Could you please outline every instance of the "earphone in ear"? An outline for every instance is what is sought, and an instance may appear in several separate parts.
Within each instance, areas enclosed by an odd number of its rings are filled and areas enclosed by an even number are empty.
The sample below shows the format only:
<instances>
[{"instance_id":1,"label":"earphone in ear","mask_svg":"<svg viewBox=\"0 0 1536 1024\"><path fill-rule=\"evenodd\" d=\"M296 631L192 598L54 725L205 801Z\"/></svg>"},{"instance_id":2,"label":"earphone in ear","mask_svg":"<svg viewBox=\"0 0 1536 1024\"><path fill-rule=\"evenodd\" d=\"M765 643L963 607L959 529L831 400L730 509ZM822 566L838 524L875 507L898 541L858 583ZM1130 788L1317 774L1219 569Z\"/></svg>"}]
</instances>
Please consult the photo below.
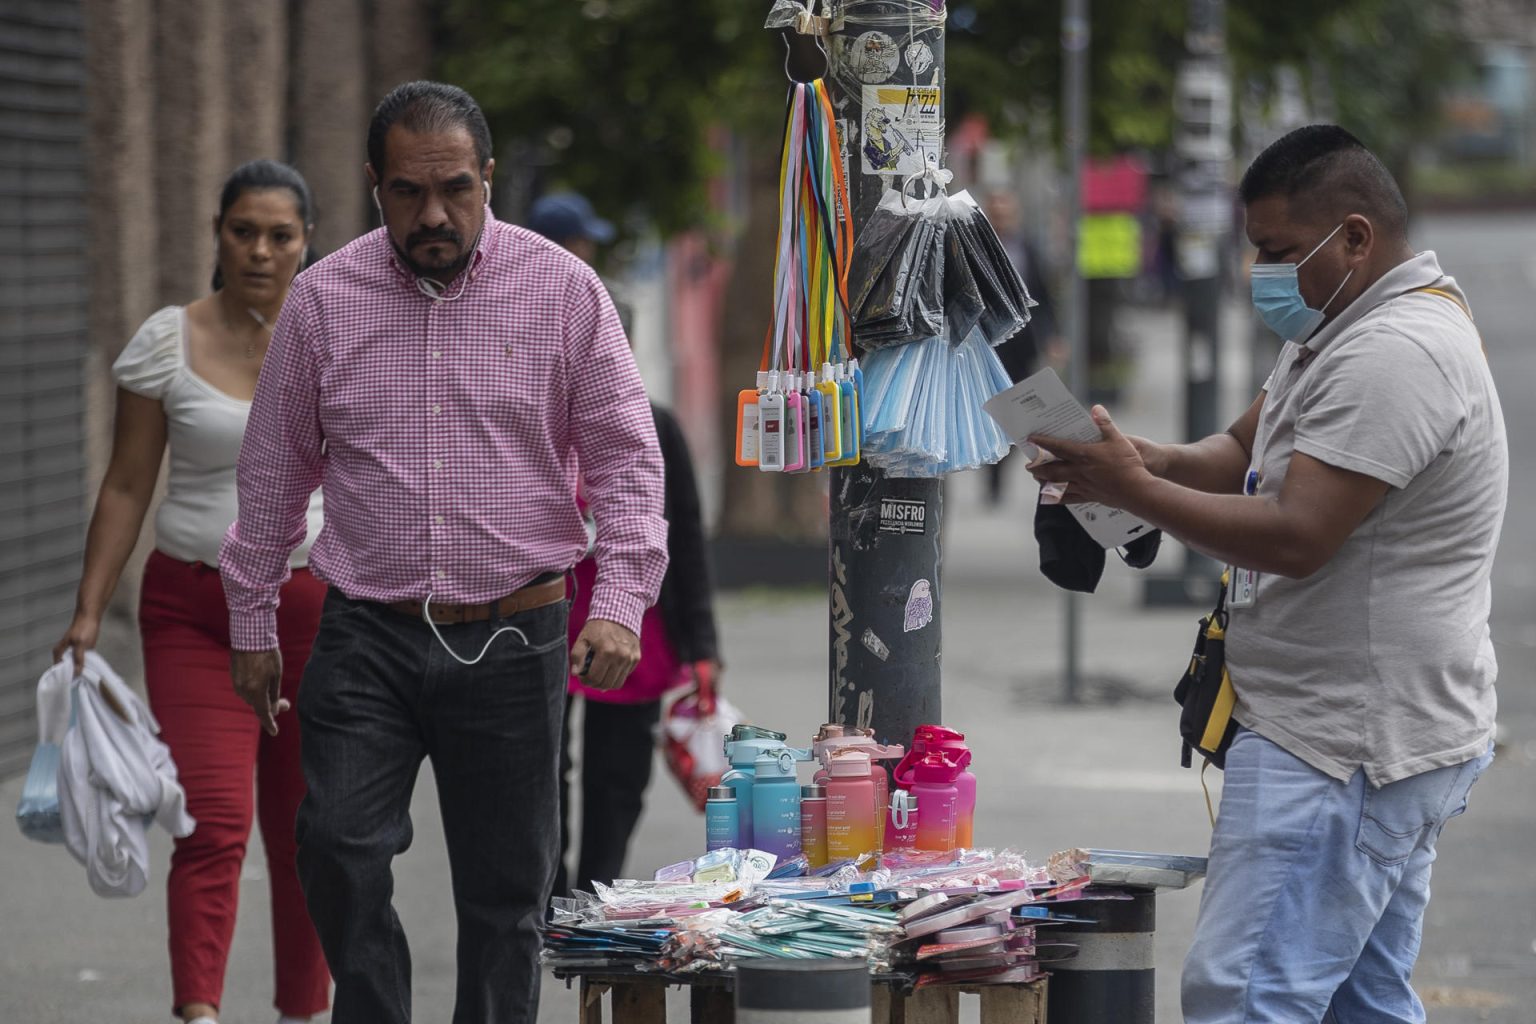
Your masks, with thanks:
<instances>
[{"instance_id":1,"label":"earphone in ear","mask_svg":"<svg viewBox=\"0 0 1536 1024\"><path fill-rule=\"evenodd\" d=\"M490 181L483 181L485 200L486 204L490 206L492 195L492 191Z\"/></svg>"},{"instance_id":2,"label":"earphone in ear","mask_svg":"<svg viewBox=\"0 0 1536 1024\"><path fill-rule=\"evenodd\" d=\"M375 206L376 206L382 214L382 207L379 195L378 186L374 186L371 191L372 198Z\"/></svg>"}]
</instances>

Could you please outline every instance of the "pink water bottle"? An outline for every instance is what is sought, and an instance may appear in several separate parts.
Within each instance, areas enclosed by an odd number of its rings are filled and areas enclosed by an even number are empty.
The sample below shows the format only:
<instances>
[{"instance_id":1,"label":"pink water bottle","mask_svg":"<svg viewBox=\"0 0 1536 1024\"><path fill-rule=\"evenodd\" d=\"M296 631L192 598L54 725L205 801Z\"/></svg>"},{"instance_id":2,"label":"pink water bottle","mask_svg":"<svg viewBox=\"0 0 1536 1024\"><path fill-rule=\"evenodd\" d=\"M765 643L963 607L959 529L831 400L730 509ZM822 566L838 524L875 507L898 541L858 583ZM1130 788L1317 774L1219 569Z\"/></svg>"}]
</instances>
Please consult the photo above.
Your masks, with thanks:
<instances>
[{"instance_id":1,"label":"pink water bottle","mask_svg":"<svg viewBox=\"0 0 1536 1024\"><path fill-rule=\"evenodd\" d=\"M916 796L919 808L915 846L918 850L934 852L950 852L956 849L956 834L959 815L959 793L956 782L963 768L947 751L935 750L916 761L912 768L912 793Z\"/></svg>"},{"instance_id":2,"label":"pink water bottle","mask_svg":"<svg viewBox=\"0 0 1536 1024\"><path fill-rule=\"evenodd\" d=\"M928 724L919 726L915 731L912 748L895 769L896 785L910 788L912 781L911 768L920 758L935 750L945 751L963 768L970 763L971 753L966 745L964 733L939 725ZM976 776L968 770L962 770L956 781L959 804L955 841L957 848L974 849L974 822L977 786Z\"/></svg>"},{"instance_id":3,"label":"pink water bottle","mask_svg":"<svg viewBox=\"0 0 1536 1024\"><path fill-rule=\"evenodd\" d=\"M815 773L814 782L824 785L829 777L828 767L832 756L843 750L858 749L868 754L871 762L871 772L876 788L876 838L875 851L885 849L885 831L890 780L887 769L880 761L900 759L904 749L899 745L882 745L876 741L872 730L855 728L850 731L835 723L823 724L812 742L812 755L821 761L821 768Z\"/></svg>"},{"instance_id":4,"label":"pink water bottle","mask_svg":"<svg viewBox=\"0 0 1536 1024\"><path fill-rule=\"evenodd\" d=\"M904 789L898 789L892 792L888 812L888 822L885 832L886 842L885 851L908 851L914 848L916 843L919 808L916 797L909 791Z\"/></svg>"},{"instance_id":5,"label":"pink water bottle","mask_svg":"<svg viewBox=\"0 0 1536 1024\"><path fill-rule=\"evenodd\" d=\"M827 803L826 821L827 853L830 862L877 854L876 786L868 753L858 750L844 750L832 755L825 784Z\"/></svg>"}]
</instances>

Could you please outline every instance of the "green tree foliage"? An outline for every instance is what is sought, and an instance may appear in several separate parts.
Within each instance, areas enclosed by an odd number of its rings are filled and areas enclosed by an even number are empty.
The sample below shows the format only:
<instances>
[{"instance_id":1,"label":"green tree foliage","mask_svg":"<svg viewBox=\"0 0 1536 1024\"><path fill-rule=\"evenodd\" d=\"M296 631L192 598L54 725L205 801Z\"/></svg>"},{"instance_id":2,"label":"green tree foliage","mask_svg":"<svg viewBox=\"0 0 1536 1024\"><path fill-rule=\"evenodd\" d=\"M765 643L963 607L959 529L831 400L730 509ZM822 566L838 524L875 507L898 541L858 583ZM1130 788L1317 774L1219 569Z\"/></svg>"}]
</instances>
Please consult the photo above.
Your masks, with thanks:
<instances>
[{"instance_id":1,"label":"green tree foliage","mask_svg":"<svg viewBox=\"0 0 1536 1024\"><path fill-rule=\"evenodd\" d=\"M947 107L951 121L978 112L1000 130L1022 129L1035 118L1055 123L1062 83L1060 36L1063 0L963 0L951 4L947 40ZM1091 37L1089 75L1091 148L1101 154L1166 145L1171 138L1173 73L1183 49L1184 0L1089 0Z\"/></svg>"},{"instance_id":2,"label":"green tree foliage","mask_svg":"<svg viewBox=\"0 0 1536 1024\"><path fill-rule=\"evenodd\" d=\"M774 87L776 38L761 28L766 5L730 0L447 0L438 14L440 73L474 94L486 112L499 146L517 140L520 150L551 166L551 182L585 192L601 210L618 211L638 203L651 223L667 233L699 222L707 208L703 186L722 159L710 144L710 129L781 110L783 92Z\"/></svg>"},{"instance_id":3,"label":"green tree foliage","mask_svg":"<svg viewBox=\"0 0 1536 1024\"><path fill-rule=\"evenodd\" d=\"M439 12L440 71L474 93L485 108L499 141L521 140L552 167L552 179L587 192L605 210L638 204L663 232L702 222L708 212L703 186L722 158L711 146L711 128L724 125L753 140L775 139L784 92L782 43L762 26L769 0L446 0ZM1238 82L1263 81L1283 64L1302 68L1315 96L1332 98L1320 108L1357 133L1399 172L1429 128L1437 96L1470 67L1470 48L1456 28L1456 0L1232 0L1226 5L1230 62ZM1063 0L949 0L946 106L951 123L978 112L1001 133L1055 121L1061 87L1060 30ZM1188 0L1091 0L1091 146L1098 153L1161 148L1171 140L1173 81L1183 49Z\"/></svg>"}]
</instances>

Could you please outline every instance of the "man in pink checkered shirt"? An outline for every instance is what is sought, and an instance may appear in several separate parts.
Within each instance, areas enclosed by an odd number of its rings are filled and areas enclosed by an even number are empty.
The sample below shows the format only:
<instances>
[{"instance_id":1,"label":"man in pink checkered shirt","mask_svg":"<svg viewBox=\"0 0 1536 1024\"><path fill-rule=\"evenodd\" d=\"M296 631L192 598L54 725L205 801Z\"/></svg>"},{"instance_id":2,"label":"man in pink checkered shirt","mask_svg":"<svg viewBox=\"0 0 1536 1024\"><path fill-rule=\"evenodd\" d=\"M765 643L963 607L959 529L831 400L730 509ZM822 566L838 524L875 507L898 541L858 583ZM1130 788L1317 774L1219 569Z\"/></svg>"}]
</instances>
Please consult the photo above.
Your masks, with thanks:
<instances>
[{"instance_id":1,"label":"man in pink checkered shirt","mask_svg":"<svg viewBox=\"0 0 1536 1024\"><path fill-rule=\"evenodd\" d=\"M619 687L638 659L640 617L655 599L667 563L661 463L647 398L607 291L583 262L531 232L496 221L488 207L493 162L489 129L475 100L453 86L415 81L385 97L369 126L367 171L384 225L316 264L296 281L277 324L254 401L238 467L239 513L224 542L220 565L230 611L234 685L271 733L283 712L274 613L311 491L323 484L328 509L309 564L332 587L297 702L307 794L297 823L300 878L336 984L332 1024L402 1024L411 1018L410 965L405 937L392 907L391 859L411 843L409 803L421 760L433 758L459 923L456 1024L535 1021L538 1001L540 928L558 856L557 765L568 668L600 688ZM597 525L591 620L566 651L566 571L587 551L588 539L575 496L578 472Z\"/></svg>"}]
</instances>

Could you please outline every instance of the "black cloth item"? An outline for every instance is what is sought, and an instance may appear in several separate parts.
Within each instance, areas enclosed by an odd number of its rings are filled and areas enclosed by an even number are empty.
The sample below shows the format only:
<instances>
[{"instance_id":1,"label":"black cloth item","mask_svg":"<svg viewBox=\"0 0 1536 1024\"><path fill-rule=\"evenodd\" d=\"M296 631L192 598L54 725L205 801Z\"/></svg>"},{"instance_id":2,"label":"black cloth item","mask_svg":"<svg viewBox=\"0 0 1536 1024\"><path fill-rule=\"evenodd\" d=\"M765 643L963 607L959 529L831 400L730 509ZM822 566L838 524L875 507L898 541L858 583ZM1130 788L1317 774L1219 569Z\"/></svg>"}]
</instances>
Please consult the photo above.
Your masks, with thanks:
<instances>
[{"instance_id":1,"label":"black cloth item","mask_svg":"<svg viewBox=\"0 0 1536 1024\"><path fill-rule=\"evenodd\" d=\"M1040 571L1052 582L1063 589L1093 594L1102 575L1106 559L1104 548L1090 536L1064 504L1037 503L1034 522L1034 532L1039 547ZM1123 561L1134 568L1145 569L1154 562L1160 548L1161 530L1154 530L1119 549Z\"/></svg>"},{"instance_id":2,"label":"black cloth item","mask_svg":"<svg viewBox=\"0 0 1536 1024\"><path fill-rule=\"evenodd\" d=\"M679 662L686 665L699 660L719 660L718 636L713 607L712 584L698 488L693 464L683 432L672 413L653 403L651 409L664 466L664 516L667 522L669 563L657 602Z\"/></svg>"}]
</instances>

